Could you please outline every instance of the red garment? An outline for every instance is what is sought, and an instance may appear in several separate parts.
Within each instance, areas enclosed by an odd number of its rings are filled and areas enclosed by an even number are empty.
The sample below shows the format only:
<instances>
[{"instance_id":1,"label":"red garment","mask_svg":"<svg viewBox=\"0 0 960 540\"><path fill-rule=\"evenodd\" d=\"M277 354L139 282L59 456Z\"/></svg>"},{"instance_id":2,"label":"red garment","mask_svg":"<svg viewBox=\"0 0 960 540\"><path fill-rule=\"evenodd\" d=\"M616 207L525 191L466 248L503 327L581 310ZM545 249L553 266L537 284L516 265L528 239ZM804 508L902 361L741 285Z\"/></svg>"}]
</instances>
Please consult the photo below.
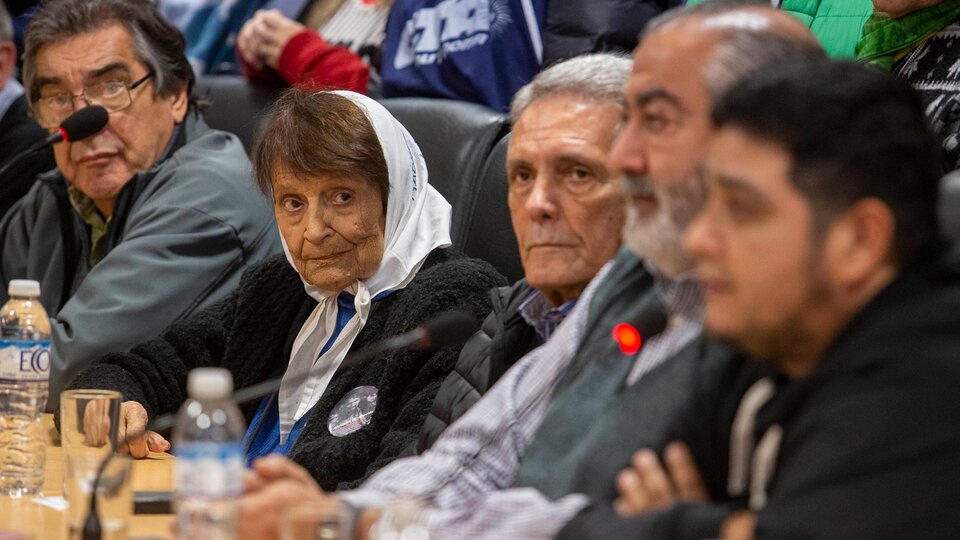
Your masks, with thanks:
<instances>
[{"instance_id":1,"label":"red garment","mask_svg":"<svg viewBox=\"0 0 960 540\"><path fill-rule=\"evenodd\" d=\"M276 74L292 85L299 85L309 91L328 89L348 90L366 95L369 73L369 68L360 58L346 47L331 45L315 31L307 29L293 36L282 50L278 62L278 68L276 72L270 69L258 70L242 59L239 54L244 74L249 79L266 78Z\"/></svg>"}]
</instances>

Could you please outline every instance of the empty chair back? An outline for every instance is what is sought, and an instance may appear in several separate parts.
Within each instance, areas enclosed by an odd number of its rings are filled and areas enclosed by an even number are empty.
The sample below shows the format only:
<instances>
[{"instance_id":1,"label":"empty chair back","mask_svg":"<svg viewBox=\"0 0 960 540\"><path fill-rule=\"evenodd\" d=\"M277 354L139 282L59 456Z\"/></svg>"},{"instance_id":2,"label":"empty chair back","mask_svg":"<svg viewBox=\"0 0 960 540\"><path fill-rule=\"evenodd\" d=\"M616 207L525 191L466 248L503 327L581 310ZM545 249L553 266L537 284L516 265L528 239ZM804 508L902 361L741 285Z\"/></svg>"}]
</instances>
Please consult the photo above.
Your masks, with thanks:
<instances>
[{"instance_id":1,"label":"empty chair back","mask_svg":"<svg viewBox=\"0 0 960 540\"><path fill-rule=\"evenodd\" d=\"M261 130L267 109L277 97L282 88L278 85L259 81L250 81L239 75L206 75L198 78L194 93L210 102L204 114L207 124L212 128L232 133L238 136L249 154Z\"/></svg>"},{"instance_id":2,"label":"empty chair back","mask_svg":"<svg viewBox=\"0 0 960 540\"><path fill-rule=\"evenodd\" d=\"M507 201L507 191L506 158L510 135L506 134L496 145L483 166L472 212L466 224L466 234L464 252L468 255L486 260L513 282L525 276L520 262L518 245L515 237Z\"/></svg>"}]
</instances>

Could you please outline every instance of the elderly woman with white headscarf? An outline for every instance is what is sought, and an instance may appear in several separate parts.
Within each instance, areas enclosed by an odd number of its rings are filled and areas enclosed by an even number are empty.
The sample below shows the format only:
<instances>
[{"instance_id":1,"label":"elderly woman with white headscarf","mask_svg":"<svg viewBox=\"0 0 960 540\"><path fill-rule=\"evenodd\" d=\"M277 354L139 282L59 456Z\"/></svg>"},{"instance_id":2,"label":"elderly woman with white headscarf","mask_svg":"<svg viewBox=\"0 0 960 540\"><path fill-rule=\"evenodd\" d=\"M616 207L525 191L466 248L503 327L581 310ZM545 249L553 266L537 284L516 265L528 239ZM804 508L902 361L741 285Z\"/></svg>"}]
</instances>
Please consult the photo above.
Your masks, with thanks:
<instances>
[{"instance_id":1,"label":"elderly woman with white headscarf","mask_svg":"<svg viewBox=\"0 0 960 540\"><path fill-rule=\"evenodd\" d=\"M454 366L459 348L449 348L433 353L406 351L387 353L367 361L343 363L349 352L410 330L444 311L460 308L479 318L489 311L488 290L505 282L487 263L449 253L450 206L430 184L421 152L406 130L377 102L352 92L304 93L294 88L278 99L253 155L257 184L272 197L285 253L249 268L231 297L193 317L170 326L161 337L136 346L128 352L105 355L71 382L71 388L111 388L123 392L121 432L142 430L148 418L176 410L186 398L186 373L196 366L220 366L231 370L237 389L283 375L279 391L244 410L249 427L244 441L248 460L270 453L283 453L307 468L326 491L355 484L402 453L416 438L440 383ZM130 452L137 457L170 448L159 434L152 433L130 445Z\"/></svg>"}]
</instances>

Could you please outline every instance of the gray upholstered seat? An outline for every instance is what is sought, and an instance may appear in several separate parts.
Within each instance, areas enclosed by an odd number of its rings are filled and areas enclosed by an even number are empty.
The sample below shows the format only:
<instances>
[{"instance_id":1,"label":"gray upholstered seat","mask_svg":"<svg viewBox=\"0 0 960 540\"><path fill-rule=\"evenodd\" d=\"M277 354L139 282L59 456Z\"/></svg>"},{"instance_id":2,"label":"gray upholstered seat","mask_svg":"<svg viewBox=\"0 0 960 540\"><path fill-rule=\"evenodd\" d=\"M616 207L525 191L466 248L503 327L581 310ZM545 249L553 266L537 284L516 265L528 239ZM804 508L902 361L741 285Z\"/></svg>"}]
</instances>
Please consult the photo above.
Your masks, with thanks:
<instances>
[{"instance_id":1,"label":"gray upholstered seat","mask_svg":"<svg viewBox=\"0 0 960 540\"><path fill-rule=\"evenodd\" d=\"M511 222L507 199L506 155L510 138L509 133L498 142L488 157L481 173L472 213L466 225L464 253L488 261L512 282L522 278L524 274L520 261L518 248Z\"/></svg>"},{"instance_id":2,"label":"gray upholstered seat","mask_svg":"<svg viewBox=\"0 0 960 540\"><path fill-rule=\"evenodd\" d=\"M258 81L251 82L241 76L233 75L209 75L198 78L194 93L210 102L204 115L209 127L233 133L239 137L248 153L252 150L254 143L263 125L265 114L270 104L276 99L282 87L277 85Z\"/></svg>"},{"instance_id":3,"label":"gray upholstered seat","mask_svg":"<svg viewBox=\"0 0 960 540\"><path fill-rule=\"evenodd\" d=\"M494 145L508 129L508 124L505 116L481 105L437 98L388 98L380 101L407 129L421 148L429 173L430 183L439 190L453 207L453 221L451 234L455 248L463 249L467 223L473 211L473 203L482 168Z\"/></svg>"}]
</instances>

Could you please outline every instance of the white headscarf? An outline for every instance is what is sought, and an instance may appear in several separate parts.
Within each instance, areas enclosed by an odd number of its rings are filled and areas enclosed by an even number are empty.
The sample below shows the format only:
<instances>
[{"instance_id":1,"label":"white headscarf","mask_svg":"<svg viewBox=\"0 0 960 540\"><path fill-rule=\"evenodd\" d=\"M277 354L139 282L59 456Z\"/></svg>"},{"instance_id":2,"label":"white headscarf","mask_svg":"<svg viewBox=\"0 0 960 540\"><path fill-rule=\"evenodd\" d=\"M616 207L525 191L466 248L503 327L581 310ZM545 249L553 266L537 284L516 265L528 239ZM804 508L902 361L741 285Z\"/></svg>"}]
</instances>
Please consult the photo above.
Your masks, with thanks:
<instances>
[{"instance_id":1,"label":"white headscarf","mask_svg":"<svg viewBox=\"0 0 960 540\"><path fill-rule=\"evenodd\" d=\"M349 320L332 345L323 355L318 354L335 330L337 317L337 297L342 291L325 291L303 281L307 294L319 302L300 330L292 348L290 360L279 390L279 414L281 442L285 442L294 424L317 403L369 316L372 298L384 291L402 289L412 280L431 250L450 246L451 206L436 189L429 185L426 165L419 148L405 128L381 105L368 97L348 91L330 92L345 97L358 106L370 121L382 147L389 178L389 193L386 213L383 256L377 271L369 278L357 281L344 290L355 295L356 315ZM285 241L282 246L289 262L296 269Z\"/></svg>"}]
</instances>

